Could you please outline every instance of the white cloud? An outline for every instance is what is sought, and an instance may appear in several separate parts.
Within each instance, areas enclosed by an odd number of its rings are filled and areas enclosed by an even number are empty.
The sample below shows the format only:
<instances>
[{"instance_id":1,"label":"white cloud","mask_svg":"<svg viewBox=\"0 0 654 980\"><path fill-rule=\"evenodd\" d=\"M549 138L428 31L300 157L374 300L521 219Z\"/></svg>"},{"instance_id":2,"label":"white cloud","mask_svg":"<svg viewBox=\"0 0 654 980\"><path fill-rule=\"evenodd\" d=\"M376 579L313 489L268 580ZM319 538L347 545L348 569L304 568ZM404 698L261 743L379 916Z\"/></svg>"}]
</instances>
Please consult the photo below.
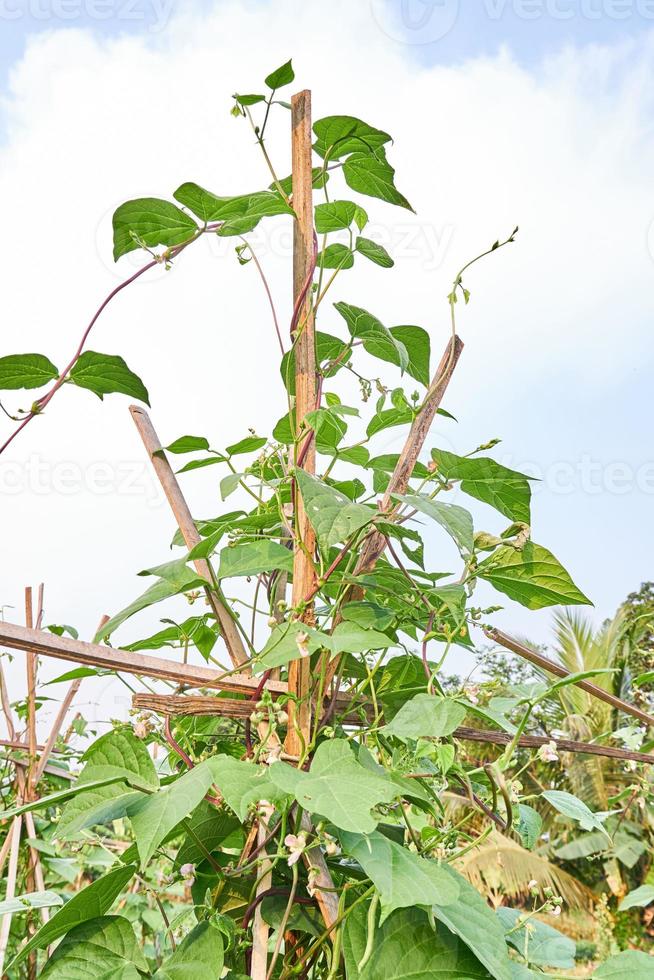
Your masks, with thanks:
<instances>
[{"instance_id":1,"label":"white cloud","mask_svg":"<svg viewBox=\"0 0 654 980\"><path fill-rule=\"evenodd\" d=\"M245 125L228 115L232 91L256 89L267 72L293 54L299 84L313 87L315 115L349 111L392 132L398 185L415 204L418 218L367 199L374 226L385 226L398 260L393 274L371 267L344 281L335 295L367 306L388 323L415 322L431 328L436 353L448 337L445 295L457 266L520 223L519 242L469 275L472 302L459 321L467 346L447 407L464 420L454 443L465 450L497 432L507 436L506 451L540 460L539 441L552 445L560 392L590 406L583 448L602 446L601 433L620 406L609 402L631 378L635 350L641 370L651 357L652 271L647 232L654 213L651 39L610 49L568 50L532 72L517 66L508 52L455 67L424 67L412 60L412 50L383 34L366 3L277 0L271 4L219 3L207 14L179 13L162 35L103 41L83 31L57 31L35 38L14 70L4 104L9 138L1 153L4 352L41 349L60 364L69 356L90 314L131 263L111 263L110 216L114 207L131 196L169 196L182 180L195 180L223 195L263 187L268 178ZM2 494L3 565L0 580L0 600L19 605L22 583L46 580L49 619L75 621L88 636L101 613L122 606L140 588L133 572L164 559L172 523L165 506L152 506L153 483L143 467L135 477L143 492L128 492L126 467L143 465L142 452L123 399L113 396L102 405L84 392L64 391L13 447L0 473L30 483L22 468L33 453L53 466L67 460L83 467L101 461L114 468L110 492L63 492L60 472L22 494ZM250 424L263 432L284 406L273 368L277 354L266 302L252 265L241 270L227 251L206 243L189 252L173 273L155 275L119 298L97 326L90 348L122 354L151 388L154 421L166 441L186 432L205 433L219 444L241 437ZM578 555L574 539L588 502L576 493L572 518L559 518L569 501L551 495L539 501L543 521L577 577L595 582L602 614L635 582L622 579L604 590L595 559ZM284 225L272 223L260 247L285 323L291 308ZM218 510L215 479L198 474L184 484L199 517ZM598 517L626 568L616 501L604 497ZM271 154L289 171L287 120L280 109Z\"/></svg>"}]
</instances>

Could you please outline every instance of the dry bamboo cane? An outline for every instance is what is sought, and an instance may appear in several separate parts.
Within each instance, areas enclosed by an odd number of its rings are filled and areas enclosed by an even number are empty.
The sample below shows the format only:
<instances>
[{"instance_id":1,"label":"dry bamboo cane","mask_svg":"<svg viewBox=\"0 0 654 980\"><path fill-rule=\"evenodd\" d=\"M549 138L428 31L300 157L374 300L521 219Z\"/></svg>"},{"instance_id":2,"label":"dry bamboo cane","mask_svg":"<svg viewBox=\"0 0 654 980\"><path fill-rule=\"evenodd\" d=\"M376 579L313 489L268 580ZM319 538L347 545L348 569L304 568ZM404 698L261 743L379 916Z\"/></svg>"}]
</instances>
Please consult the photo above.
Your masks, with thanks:
<instances>
[{"instance_id":1,"label":"dry bamboo cane","mask_svg":"<svg viewBox=\"0 0 654 980\"><path fill-rule=\"evenodd\" d=\"M524 735L519 738L518 744L522 748L535 748L554 743L559 751L575 754L584 754L616 759L623 761L633 761L651 765L654 764L654 755L636 752L615 747L575 741L551 736ZM487 743L502 746L511 744L513 736L503 732L495 732L464 727L459 727L453 733L453 737L466 741L472 741L480 743Z\"/></svg>"},{"instance_id":2,"label":"dry bamboo cane","mask_svg":"<svg viewBox=\"0 0 654 980\"><path fill-rule=\"evenodd\" d=\"M31 650L40 655L71 662L103 668L114 671L172 681L180 685L199 688L208 688L251 694L258 688L259 680L249 674L218 670L203 666L176 663L165 659L58 636L0 621L0 644L12 649L23 651ZM287 683L271 679L267 684L267 689L273 694L287 693Z\"/></svg>"},{"instance_id":3,"label":"dry bamboo cane","mask_svg":"<svg viewBox=\"0 0 654 980\"><path fill-rule=\"evenodd\" d=\"M22 818L20 815L14 818L11 833L11 844L5 896L6 900L14 899L16 892L16 884L22 824ZM4 964L11 925L12 913L7 913L0 920L0 976L4 976Z\"/></svg>"},{"instance_id":4,"label":"dry bamboo cane","mask_svg":"<svg viewBox=\"0 0 654 980\"><path fill-rule=\"evenodd\" d=\"M77 677L71 684L62 702L34 772L34 785L38 784L45 770L49 759L53 751L56 741L60 734L70 707L80 688L82 679ZM99 633L110 617L103 615L101 619L96 633Z\"/></svg>"},{"instance_id":5,"label":"dry bamboo cane","mask_svg":"<svg viewBox=\"0 0 654 980\"><path fill-rule=\"evenodd\" d=\"M202 540L173 470L165 455L157 434L147 413L140 406L131 405L130 412L173 513L186 545L190 550ZM246 650L231 613L216 594L210 583L205 590L212 609L220 625L223 638L229 655L234 666L246 664L248 657ZM194 563L198 574L209 583L213 581L209 562L205 559L197 559Z\"/></svg>"},{"instance_id":6,"label":"dry bamboo cane","mask_svg":"<svg viewBox=\"0 0 654 980\"><path fill-rule=\"evenodd\" d=\"M295 213L293 247L293 297L296 310L297 335L293 339L295 346L295 426L298 433L302 432L306 415L316 409L317 382L314 316L310 291L305 287L315 263L313 209L311 115L311 93L305 89L291 98L292 150L292 180L293 206ZM288 667L289 692L296 698L288 703L289 718L286 749L290 755L302 757L310 741L311 717L311 666L308 658L291 661ZM313 558L316 543L315 534L306 513L297 483L295 489L295 528L297 537L294 549L292 603L295 608L313 591L316 579ZM300 466L307 473L315 474L315 443L311 440ZM313 621L313 606L308 604L302 613L302 619L310 625ZM304 292L306 296L298 310Z\"/></svg>"},{"instance_id":7,"label":"dry bamboo cane","mask_svg":"<svg viewBox=\"0 0 654 980\"><path fill-rule=\"evenodd\" d=\"M26 661L27 683L27 721L30 767L34 765L36 758L36 713L35 709L36 693L36 678L37 662L36 653L27 650ZM32 587L25 587L25 621L27 629L32 629L34 624L33 614ZM30 768L27 779L26 792L27 800L31 799L32 773Z\"/></svg>"},{"instance_id":8,"label":"dry bamboo cane","mask_svg":"<svg viewBox=\"0 0 654 980\"><path fill-rule=\"evenodd\" d=\"M559 677L564 678L570 676L570 672L564 667L516 640L512 637L493 627L484 627L483 631L487 637L506 649L529 661L536 666ZM580 680L575 682L575 686L589 694L593 697L610 705L614 708L636 718L647 726L654 726L654 718L646 712L608 692L587 680Z\"/></svg>"},{"instance_id":9,"label":"dry bamboo cane","mask_svg":"<svg viewBox=\"0 0 654 980\"><path fill-rule=\"evenodd\" d=\"M443 354L422 407L412 424L383 498L378 507L392 521L394 509L393 495L405 493L414 468L463 350L463 343L456 334L450 340ZM354 571L355 576L372 571L386 547L386 537L374 528L365 539ZM325 667L325 690L329 687L339 668L340 657L334 657ZM352 586L348 591L345 601L360 599L363 593L360 587Z\"/></svg>"}]
</instances>

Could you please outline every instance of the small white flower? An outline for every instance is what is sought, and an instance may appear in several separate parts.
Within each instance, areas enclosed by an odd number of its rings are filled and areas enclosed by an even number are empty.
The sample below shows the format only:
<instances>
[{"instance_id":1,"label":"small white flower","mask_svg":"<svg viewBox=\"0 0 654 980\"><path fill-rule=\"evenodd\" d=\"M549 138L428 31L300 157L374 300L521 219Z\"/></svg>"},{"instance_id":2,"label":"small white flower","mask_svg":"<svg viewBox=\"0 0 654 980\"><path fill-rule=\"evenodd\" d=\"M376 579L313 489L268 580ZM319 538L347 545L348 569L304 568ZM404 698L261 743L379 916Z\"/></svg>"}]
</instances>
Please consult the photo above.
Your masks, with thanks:
<instances>
[{"instance_id":1,"label":"small white flower","mask_svg":"<svg viewBox=\"0 0 654 980\"><path fill-rule=\"evenodd\" d=\"M318 880L320 873L317 868L310 868L308 874L308 878L306 887L308 894L313 898L318 886Z\"/></svg>"},{"instance_id":2,"label":"small white flower","mask_svg":"<svg viewBox=\"0 0 654 980\"><path fill-rule=\"evenodd\" d=\"M145 721L140 720L133 724L133 730L136 737L140 739L145 739L148 734L148 727Z\"/></svg>"},{"instance_id":3,"label":"small white flower","mask_svg":"<svg viewBox=\"0 0 654 980\"><path fill-rule=\"evenodd\" d=\"M277 744L270 748L267 753L265 759L266 763L269 765L279 762L281 757L282 749L282 744Z\"/></svg>"},{"instance_id":4,"label":"small white flower","mask_svg":"<svg viewBox=\"0 0 654 980\"><path fill-rule=\"evenodd\" d=\"M560 906L556 906L550 910L550 914L554 916L559 916L561 913L561 908Z\"/></svg>"},{"instance_id":5,"label":"small white flower","mask_svg":"<svg viewBox=\"0 0 654 980\"><path fill-rule=\"evenodd\" d=\"M195 883L195 867L191 862L180 866L180 872L184 879L182 883L184 886L190 888Z\"/></svg>"},{"instance_id":6,"label":"small white flower","mask_svg":"<svg viewBox=\"0 0 654 980\"><path fill-rule=\"evenodd\" d=\"M538 751L538 756L541 761L546 762L559 762L559 757L557 749L557 745L555 741L551 741L540 747Z\"/></svg>"},{"instance_id":7,"label":"small white flower","mask_svg":"<svg viewBox=\"0 0 654 980\"><path fill-rule=\"evenodd\" d=\"M296 636L296 644L302 658L309 656L309 634L305 632L299 632Z\"/></svg>"},{"instance_id":8,"label":"small white flower","mask_svg":"<svg viewBox=\"0 0 654 980\"><path fill-rule=\"evenodd\" d=\"M464 692L470 703L474 705L477 705L479 701L479 693L480 689L478 685L468 685L464 687Z\"/></svg>"},{"instance_id":9,"label":"small white flower","mask_svg":"<svg viewBox=\"0 0 654 980\"><path fill-rule=\"evenodd\" d=\"M305 833L301 832L299 835L289 834L285 837L284 844L289 849L288 865L290 867L297 863L306 847L307 842Z\"/></svg>"},{"instance_id":10,"label":"small white flower","mask_svg":"<svg viewBox=\"0 0 654 980\"><path fill-rule=\"evenodd\" d=\"M529 890L531 890L538 887L538 883L535 879L531 879L533 880L530 880L527 886Z\"/></svg>"}]
</instances>

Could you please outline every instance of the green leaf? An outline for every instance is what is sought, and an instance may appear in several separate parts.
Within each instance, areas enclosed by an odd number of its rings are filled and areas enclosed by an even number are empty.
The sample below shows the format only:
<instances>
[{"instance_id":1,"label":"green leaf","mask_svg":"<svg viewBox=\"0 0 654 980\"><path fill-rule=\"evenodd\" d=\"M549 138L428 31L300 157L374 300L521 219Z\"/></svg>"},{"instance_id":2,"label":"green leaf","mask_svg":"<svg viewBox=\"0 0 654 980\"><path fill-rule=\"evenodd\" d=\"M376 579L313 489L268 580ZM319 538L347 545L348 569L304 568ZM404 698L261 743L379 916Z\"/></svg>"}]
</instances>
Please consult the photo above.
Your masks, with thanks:
<instances>
[{"instance_id":1,"label":"green leaf","mask_svg":"<svg viewBox=\"0 0 654 980\"><path fill-rule=\"evenodd\" d=\"M529 483L530 478L523 474L503 466L492 459L484 457L463 457L438 449L432 449L432 458L437 465L439 474L447 481L461 480L461 489L466 493L492 506L501 513L512 520L531 524L530 509L531 491Z\"/></svg>"},{"instance_id":2,"label":"green leaf","mask_svg":"<svg viewBox=\"0 0 654 980\"><path fill-rule=\"evenodd\" d=\"M237 815L242 822L246 820L250 806L264 800L273 803L283 804L287 798L286 791L278 787L271 778L275 766L257 765L253 763L241 761L226 755L217 755L208 760L214 779L228 805Z\"/></svg>"},{"instance_id":3,"label":"green leaf","mask_svg":"<svg viewBox=\"0 0 654 980\"><path fill-rule=\"evenodd\" d=\"M266 96L258 94L237 94L233 97L243 106L251 106L262 102L266 100Z\"/></svg>"},{"instance_id":4,"label":"green leaf","mask_svg":"<svg viewBox=\"0 0 654 980\"><path fill-rule=\"evenodd\" d=\"M220 480L220 492L221 500L224 501L239 487L244 475L243 473L231 473Z\"/></svg>"},{"instance_id":5,"label":"green leaf","mask_svg":"<svg viewBox=\"0 0 654 980\"><path fill-rule=\"evenodd\" d=\"M331 269L350 269L354 264L354 256L352 251L346 245L339 243L334 243L326 247L318 256L317 262L319 267Z\"/></svg>"},{"instance_id":6,"label":"green leaf","mask_svg":"<svg viewBox=\"0 0 654 980\"><path fill-rule=\"evenodd\" d=\"M182 185L175 191L174 198L187 207L205 223L222 221L232 223L244 220L256 225L263 217L294 213L292 209L277 192L263 191L231 197L219 197L190 181Z\"/></svg>"},{"instance_id":7,"label":"green leaf","mask_svg":"<svg viewBox=\"0 0 654 980\"><path fill-rule=\"evenodd\" d=\"M88 920L103 916L110 908L127 883L133 876L136 869L134 865L119 866L108 872L85 888L77 892L48 922L43 925L20 951L8 968L8 972L33 950L43 948L69 932L75 927Z\"/></svg>"},{"instance_id":8,"label":"green leaf","mask_svg":"<svg viewBox=\"0 0 654 980\"><path fill-rule=\"evenodd\" d=\"M530 806L523 804L518 804L518 810L519 818L515 829L521 840L522 845L528 850L532 851L536 846L540 837L543 823L540 814Z\"/></svg>"},{"instance_id":9,"label":"green leaf","mask_svg":"<svg viewBox=\"0 0 654 980\"><path fill-rule=\"evenodd\" d=\"M393 494L394 498L400 500L433 519L444 528L453 539L462 553L472 554L474 547L474 531L472 517L468 511L458 505L442 503L424 495L412 494Z\"/></svg>"},{"instance_id":10,"label":"green leaf","mask_svg":"<svg viewBox=\"0 0 654 980\"><path fill-rule=\"evenodd\" d=\"M186 864L200 864L205 858L207 852L211 853L229 836L239 829L240 823L237 818L225 811L218 810L210 803L203 800L195 810L189 821L189 830L188 835L178 851L175 860L175 867L178 868ZM213 773L216 767L212 766Z\"/></svg>"},{"instance_id":11,"label":"green leaf","mask_svg":"<svg viewBox=\"0 0 654 980\"><path fill-rule=\"evenodd\" d=\"M137 845L142 868L148 863L157 848L171 830L201 802L213 783L213 776L211 768L206 761L182 775L167 787L137 803L130 811L129 815Z\"/></svg>"},{"instance_id":12,"label":"green leaf","mask_svg":"<svg viewBox=\"0 0 654 980\"><path fill-rule=\"evenodd\" d=\"M151 757L145 744L130 729L122 728L110 731L96 740L84 754L81 761L86 763L78 779L83 782L95 781L113 776L119 776L136 788L157 789L159 785L159 780Z\"/></svg>"},{"instance_id":13,"label":"green leaf","mask_svg":"<svg viewBox=\"0 0 654 980\"><path fill-rule=\"evenodd\" d=\"M373 951L362 970L358 968L364 957L368 936L368 909L360 904L348 915L344 928L343 949L348 980L491 980L492 976L451 932L439 923L433 928L426 914L416 908L396 911L375 931ZM510 980L510 973L505 972L497 976L502 980Z\"/></svg>"},{"instance_id":14,"label":"green leaf","mask_svg":"<svg viewBox=\"0 0 654 980\"><path fill-rule=\"evenodd\" d=\"M371 355L399 366L403 372L408 369L409 357L406 346L398 339L375 317L364 309L342 302L334 303L335 308L345 320L351 335L353 339L361 339L365 350Z\"/></svg>"},{"instance_id":15,"label":"green leaf","mask_svg":"<svg viewBox=\"0 0 654 980\"><path fill-rule=\"evenodd\" d=\"M240 455L255 452L267 444L267 437L249 436L226 448L226 452L228 456Z\"/></svg>"},{"instance_id":16,"label":"green leaf","mask_svg":"<svg viewBox=\"0 0 654 980\"><path fill-rule=\"evenodd\" d=\"M140 378L129 369L123 358L117 355L100 354L92 351L86 351L79 357L70 373L70 381L77 386L92 391L102 399L105 394L116 393L121 393L144 402L149 406L149 397L148 392Z\"/></svg>"},{"instance_id":17,"label":"green leaf","mask_svg":"<svg viewBox=\"0 0 654 980\"><path fill-rule=\"evenodd\" d=\"M208 440L204 437L188 435L179 438L165 448L167 452L175 454L183 454L196 451L205 451L210 449Z\"/></svg>"},{"instance_id":18,"label":"green leaf","mask_svg":"<svg viewBox=\"0 0 654 980\"><path fill-rule=\"evenodd\" d=\"M15 898L0 902L0 916L10 913L20 913L29 911L31 909L48 908L63 905L63 899L55 892L46 890L42 892L32 892L22 895L16 896Z\"/></svg>"},{"instance_id":19,"label":"green leaf","mask_svg":"<svg viewBox=\"0 0 654 980\"><path fill-rule=\"evenodd\" d=\"M213 925L206 921L198 924L185 938L175 951L153 975L153 980L219 980L223 972L224 958L222 933Z\"/></svg>"},{"instance_id":20,"label":"green leaf","mask_svg":"<svg viewBox=\"0 0 654 980\"><path fill-rule=\"evenodd\" d=\"M265 83L270 89L274 90L290 84L295 79L295 74L292 65L292 60L290 60L265 77Z\"/></svg>"},{"instance_id":21,"label":"green leaf","mask_svg":"<svg viewBox=\"0 0 654 980\"><path fill-rule=\"evenodd\" d=\"M348 116L329 116L316 121L312 127L317 139L313 149L323 158L328 152L329 160L335 160L354 152L374 152L392 140L390 135L369 125L356 117Z\"/></svg>"},{"instance_id":22,"label":"green leaf","mask_svg":"<svg viewBox=\"0 0 654 980\"><path fill-rule=\"evenodd\" d=\"M456 901L459 895L458 882L435 861L420 857L377 831L368 835L340 832L338 836L345 853L357 861L380 893L382 910L380 924L396 909L417 905L430 906L435 904L448 905Z\"/></svg>"},{"instance_id":23,"label":"green leaf","mask_svg":"<svg viewBox=\"0 0 654 980\"><path fill-rule=\"evenodd\" d=\"M64 789L19 806L2 811L2 819L5 820L23 813L44 809L61 803L82 792L119 782L119 777L110 777L93 784L83 784L77 783Z\"/></svg>"},{"instance_id":24,"label":"green leaf","mask_svg":"<svg viewBox=\"0 0 654 980\"><path fill-rule=\"evenodd\" d=\"M403 705L389 724L383 728L386 733L402 739L417 739L421 737L441 738L451 734L464 721L466 714L466 708L457 702L421 692Z\"/></svg>"},{"instance_id":25,"label":"green leaf","mask_svg":"<svg viewBox=\"0 0 654 980\"><path fill-rule=\"evenodd\" d=\"M545 923L535 918L531 918L528 923L529 933L528 944L525 943L526 926L518 926L518 919L525 914L523 910L500 907L496 912L505 931L507 943L523 955L526 948L529 965L568 970L574 969L575 964L576 942Z\"/></svg>"},{"instance_id":26,"label":"green leaf","mask_svg":"<svg viewBox=\"0 0 654 980\"><path fill-rule=\"evenodd\" d=\"M114 631L128 619L140 611L150 606L179 593L197 586L198 580L198 575L185 566L187 575L175 585L163 578L158 581L125 608L114 616L105 624L101 628L95 638L95 642L99 643L110 636Z\"/></svg>"},{"instance_id":27,"label":"green leaf","mask_svg":"<svg viewBox=\"0 0 654 980\"><path fill-rule=\"evenodd\" d=\"M347 740L335 739L322 743L317 749L309 772L300 771L281 761L270 768L270 777L278 788L295 797L300 806L311 813L318 813L329 820L340 829L357 833L368 833L374 830L378 821L371 815L371 808L381 803L388 803L399 793L391 782L372 773L358 763Z\"/></svg>"},{"instance_id":28,"label":"green leaf","mask_svg":"<svg viewBox=\"0 0 654 980\"><path fill-rule=\"evenodd\" d=\"M612 957L600 966L592 976L597 980L654 980L654 957L642 952L634 950L627 950Z\"/></svg>"},{"instance_id":29,"label":"green leaf","mask_svg":"<svg viewBox=\"0 0 654 980\"><path fill-rule=\"evenodd\" d=\"M644 907L654 902L654 885L643 885L631 891L623 898L619 905L620 912L636 907Z\"/></svg>"},{"instance_id":30,"label":"green leaf","mask_svg":"<svg viewBox=\"0 0 654 980\"><path fill-rule=\"evenodd\" d=\"M168 201L152 198L144 198L129 201L119 207L113 215L114 248L114 258L116 262L121 256L141 247L139 241L149 247L178 245L190 239L198 230L196 223L190 216Z\"/></svg>"},{"instance_id":31,"label":"green leaf","mask_svg":"<svg viewBox=\"0 0 654 980\"><path fill-rule=\"evenodd\" d=\"M346 200L339 200L332 202L317 205L315 209L315 226L317 234L328 234L349 228L354 221L357 214L358 207L354 202Z\"/></svg>"},{"instance_id":32,"label":"green leaf","mask_svg":"<svg viewBox=\"0 0 654 980\"><path fill-rule=\"evenodd\" d=\"M511 963L507 954L503 927L482 896L469 882L449 866L445 866L448 873L453 876L459 885L460 893L458 902L445 906L435 905L433 909L434 915L454 933L458 936L488 970L493 980L512 980Z\"/></svg>"},{"instance_id":33,"label":"green leaf","mask_svg":"<svg viewBox=\"0 0 654 980\"><path fill-rule=\"evenodd\" d=\"M55 838L64 841L75 839L82 831L94 826L105 825L128 814L130 807L142 799L143 794L130 788L123 782L117 782L84 791L70 799L64 808L55 828ZM79 786L83 790L83 785Z\"/></svg>"},{"instance_id":34,"label":"green leaf","mask_svg":"<svg viewBox=\"0 0 654 980\"><path fill-rule=\"evenodd\" d=\"M376 413L371 419L366 430L368 437L371 437L377 433L387 428L411 423L414 417L411 409L399 409L393 408Z\"/></svg>"},{"instance_id":35,"label":"green leaf","mask_svg":"<svg viewBox=\"0 0 654 980\"><path fill-rule=\"evenodd\" d=\"M345 495L323 481L298 469L295 474L305 507L307 516L316 534L322 551L326 554L332 546L346 541L359 530L370 523L375 515L373 510L365 505L352 502Z\"/></svg>"},{"instance_id":36,"label":"green leaf","mask_svg":"<svg viewBox=\"0 0 654 980\"><path fill-rule=\"evenodd\" d=\"M220 455L213 455L208 457L192 460L187 463L176 472L180 474L220 463L225 462L225 458Z\"/></svg>"},{"instance_id":37,"label":"green leaf","mask_svg":"<svg viewBox=\"0 0 654 980\"><path fill-rule=\"evenodd\" d=\"M94 918L77 926L67 934L48 961L40 976L49 980L125 980L138 980L140 971L147 972L148 966L139 945L130 922L122 916L105 916Z\"/></svg>"},{"instance_id":38,"label":"green leaf","mask_svg":"<svg viewBox=\"0 0 654 980\"><path fill-rule=\"evenodd\" d=\"M477 576L486 580L499 591L532 610L554 605L591 604L589 599L579 590L566 571L549 550L529 540L520 551L510 547L500 547L477 567Z\"/></svg>"},{"instance_id":39,"label":"green leaf","mask_svg":"<svg viewBox=\"0 0 654 980\"><path fill-rule=\"evenodd\" d=\"M36 354L10 355L0 358L0 390L32 389L41 387L59 376L59 370L45 355Z\"/></svg>"},{"instance_id":40,"label":"green leaf","mask_svg":"<svg viewBox=\"0 0 654 980\"><path fill-rule=\"evenodd\" d=\"M349 187L357 192L380 199L388 203L402 207L411 211L414 210L408 200L396 189L394 181L395 171L386 158L365 153L354 153L343 163L343 175Z\"/></svg>"},{"instance_id":41,"label":"green leaf","mask_svg":"<svg viewBox=\"0 0 654 980\"><path fill-rule=\"evenodd\" d=\"M293 553L279 543L268 539L260 541L238 544L224 548L220 554L220 562L218 574L218 579L241 576L251 576L275 570L292 572L293 564Z\"/></svg>"},{"instance_id":42,"label":"green leaf","mask_svg":"<svg viewBox=\"0 0 654 980\"><path fill-rule=\"evenodd\" d=\"M351 352L348 347L341 339L330 334L318 331L316 335L316 358L317 364L321 365L325 377L333 377L340 368L350 360ZM295 395L295 359L293 348L282 357L280 370L284 384L289 394ZM338 361L335 367L329 369L328 364ZM293 441L288 427L288 441ZM279 442L287 439L275 435ZM287 421L288 416L284 416Z\"/></svg>"},{"instance_id":43,"label":"green leaf","mask_svg":"<svg viewBox=\"0 0 654 980\"><path fill-rule=\"evenodd\" d=\"M355 250L374 263L385 268L390 268L394 266L394 261L385 248L372 240L358 236L355 243Z\"/></svg>"},{"instance_id":44,"label":"green leaf","mask_svg":"<svg viewBox=\"0 0 654 980\"><path fill-rule=\"evenodd\" d=\"M391 335L406 348L409 358L406 372L428 388L430 382L430 340L429 333L419 326L407 325L403 325L390 328Z\"/></svg>"},{"instance_id":45,"label":"green leaf","mask_svg":"<svg viewBox=\"0 0 654 980\"><path fill-rule=\"evenodd\" d=\"M596 830L604 834L608 842L611 843L611 839L599 816L591 811L587 805L572 794L563 791L553 790L547 790L541 794L558 812L580 824L583 830Z\"/></svg>"},{"instance_id":46,"label":"green leaf","mask_svg":"<svg viewBox=\"0 0 654 980\"><path fill-rule=\"evenodd\" d=\"M69 671L67 671L48 682L43 683L43 687L54 684L92 676L97 676L101 673L97 669L88 667L80 667Z\"/></svg>"},{"instance_id":47,"label":"green leaf","mask_svg":"<svg viewBox=\"0 0 654 980\"><path fill-rule=\"evenodd\" d=\"M355 623L345 621L338 624L331 634L314 629L301 622L293 621L282 623L274 628L266 644L258 657L255 672L259 673L270 668L284 665L305 655L298 645L298 635L308 638L303 645L309 655L320 649L328 650L332 656L344 653L356 654L374 650L386 649L394 645L394 641L384 634L375 630L363 628Z\"/></svg>"}]
</instances>

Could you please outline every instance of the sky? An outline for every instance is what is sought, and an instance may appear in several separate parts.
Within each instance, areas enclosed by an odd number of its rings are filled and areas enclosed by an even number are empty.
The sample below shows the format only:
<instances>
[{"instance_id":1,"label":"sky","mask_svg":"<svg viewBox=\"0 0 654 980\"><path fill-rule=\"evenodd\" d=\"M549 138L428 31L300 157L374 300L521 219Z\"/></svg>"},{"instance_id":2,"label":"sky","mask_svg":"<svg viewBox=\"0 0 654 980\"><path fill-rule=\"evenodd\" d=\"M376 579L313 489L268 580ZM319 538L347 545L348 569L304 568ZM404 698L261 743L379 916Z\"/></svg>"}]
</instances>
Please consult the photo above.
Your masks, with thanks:
<instances>
[{"instance_id":1,"label":"sky","mask_svg":"<svg viewBox=\"0 0 654 980\"><path fill-rule=\"evenodd\" d=\"M430 330L434 358L447 342L449 284L463 263L520 224L517 242L470 272L466 283L472 295L457 324L466 347L444 405L459 422L437 422L432 443L461 453L498 436L497 460L534 475L533 538L554 552L595 605L589 614L600 624L640 582L651 578L654 463L651 442L654 233L653 138L654 0L466 0L361 0L181 3L168 0L0 0L0 169L4 234L0 239L4 354L35 350L64 364L101 299L137 266L130 256L115 266L111 256L111 214L122 201L139 196L169 197L180 183L191 179L225 196L264 187L268 179L245 127L229 115L231 92L257 90L266 74L292 55L299 87L312 88L315 116L347 112L391 132L398 187L413 201L416 217L369 198L370 235L385 244L397 262L392 271L360 267L333 297L366 307L386 323L417 323ZM144 588L136 572L168 560L173 527L121 395L99 402L85 392L65 390L0 459L3 562L0 568L0 602L8 620L21 621L23 585L46 583L46 622L72 623L89 639L102 613L115 613ZM271 368L277 356L266 300L252 266L238 267L230 244L206 241L169 272L158 270L120 296L95 328L91 349L121 354L150 389L153 420L165 444L187 432L206 435L217 448L242 438L250 425L264 435L283 412L282 392ZM275 218L254 239L284 320L290 319L289 227ZM196 517L215 516L221 509L215 474L210 470L189 474L182 483ZM551 635L551 613L532 613L507 602L497 624L542 643ZM114 686L105 690L88 685L88 716L100 720L124 712L127 700ZM183 611L179 600L123 627L116 641L127 642L157 627L159 616ZM289 171L287 119L276 120L270 150L284 172ZM498 533L504 525L487 507L471 505L477 528ZM455 558L436 534L429 555L439 569ZM13 696L18 698L23 668L19 653L10 669ZM398 450L393 430L379 438L377 452ZM44 664L43 678L60 673L59 665ZM325 314L324 329L336 328L334 312Z\"/></svg>"}]
</instances>

